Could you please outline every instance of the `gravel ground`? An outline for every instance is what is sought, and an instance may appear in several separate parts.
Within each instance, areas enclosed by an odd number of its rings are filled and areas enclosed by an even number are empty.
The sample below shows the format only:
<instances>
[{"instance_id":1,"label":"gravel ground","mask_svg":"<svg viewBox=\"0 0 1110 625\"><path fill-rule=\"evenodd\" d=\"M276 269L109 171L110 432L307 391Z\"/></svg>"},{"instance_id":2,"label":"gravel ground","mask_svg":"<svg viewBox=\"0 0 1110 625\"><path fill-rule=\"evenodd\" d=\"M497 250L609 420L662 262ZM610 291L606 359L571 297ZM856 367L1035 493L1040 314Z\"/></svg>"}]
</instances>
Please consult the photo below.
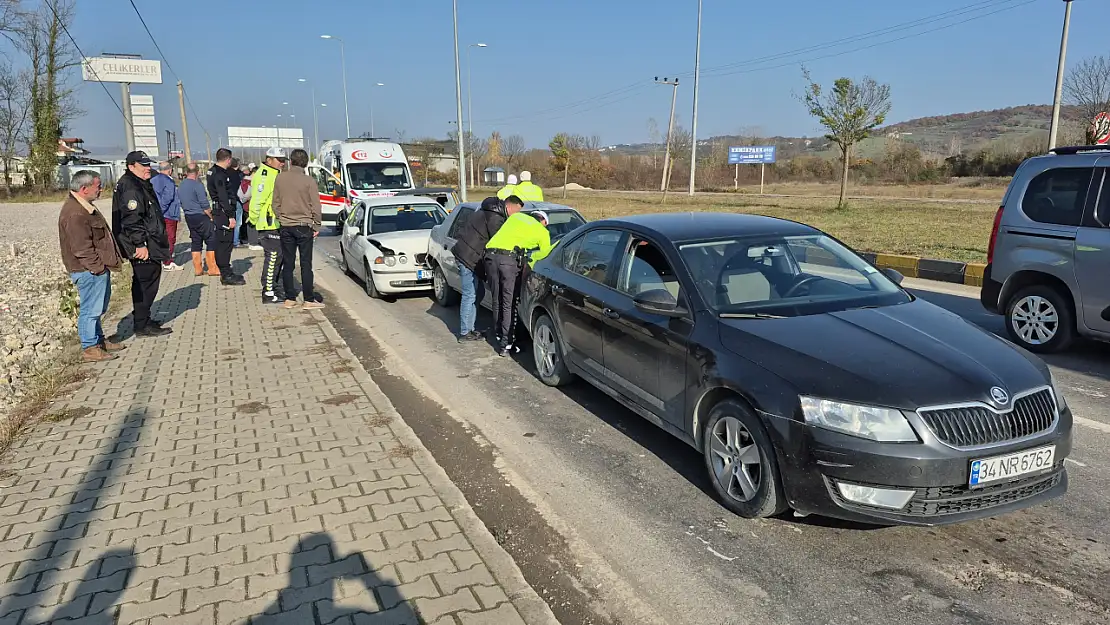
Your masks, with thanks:
<instances>
[{"instance_id":1,"label":"gravel ground","mask_svg":"<svg viewBox=\"0 0 1110 625\"><path fill-rule=\"evenodd\" d=\"M60 307L62 296L70 284L60 258L57 225L61 202L0 204L0 255L4 267L0 281L0 415L5 414L22 395L30 372L36 363L41 362L62 348L75 332L75 322L62 314Z\"/></svg>"}]
</instances>

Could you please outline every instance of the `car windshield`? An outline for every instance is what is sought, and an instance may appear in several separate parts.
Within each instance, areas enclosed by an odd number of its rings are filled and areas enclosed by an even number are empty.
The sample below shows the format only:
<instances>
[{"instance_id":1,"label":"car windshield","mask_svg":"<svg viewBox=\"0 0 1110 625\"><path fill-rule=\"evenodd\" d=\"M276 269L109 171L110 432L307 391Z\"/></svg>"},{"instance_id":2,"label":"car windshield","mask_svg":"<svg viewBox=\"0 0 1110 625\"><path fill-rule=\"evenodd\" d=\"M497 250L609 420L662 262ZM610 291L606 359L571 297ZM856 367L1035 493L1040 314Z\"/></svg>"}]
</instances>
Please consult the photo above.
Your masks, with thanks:
<instances>
[{"instance_id":1,"label":"car windshield","mask_svg":"<svg viewBox=\"0 0 1110 625\"><path fill-rule=\"evenodd\" d=\"M350 189L361 191L388 190L406 189L410 187L406 166L399 163L380 162L376 163L350 163L346 165L348 177L347 183Z\"/></svg>"},{"instance_id":2,"label":"car windshield","mask_svg":"<svg viewBox=\"0 0 1110 625\"><path fill-rule=\"evenodd\" d=\"M414 205L385 206L375 207L371 210L368 227L368 232L372 234L378 234L401 231L422 230L429 230L443 221L444 213L440 207L427 204L416 204Z\"/></svg>"},{"instance_id":3,"label":"car windshield","mask_svg":"<svg viewBox=\"0 0 1110 625\"><path fill-rule=\"evenodd\" d=\"M546 211L548 218L548 230L553 241L561 238L570 232L586 223L576 212L567 210L562 211Z\"/></svg>"},{"instance_id":4,"label":"car windshield","mask_svg":"<svg viewBox=\"0 0 1110 625\"><path fill-rule=\"evenodd\" d=\"M740 237L682 245L680 251L693 279L709 306L722 315L739 315L799 316L841 311L856 308L885 306L909 302L912 298L897 285L850 250L828 236L819 235Z\"/></svg>"}]
</instances>

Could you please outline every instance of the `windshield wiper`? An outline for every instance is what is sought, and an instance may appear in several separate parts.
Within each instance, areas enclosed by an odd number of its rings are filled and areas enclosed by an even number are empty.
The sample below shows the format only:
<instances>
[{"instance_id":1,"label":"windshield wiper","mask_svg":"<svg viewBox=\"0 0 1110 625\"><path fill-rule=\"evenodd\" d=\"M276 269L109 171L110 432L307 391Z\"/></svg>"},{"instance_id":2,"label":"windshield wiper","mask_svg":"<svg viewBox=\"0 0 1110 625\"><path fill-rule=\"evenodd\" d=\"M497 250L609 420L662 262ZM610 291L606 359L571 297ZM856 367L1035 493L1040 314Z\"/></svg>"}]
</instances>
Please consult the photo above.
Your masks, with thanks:
<instances>
[{"instance_id":1,"label":"windshield wiper","mask_svg":"<svg viewBox=\"0 0 1110 625\"><path fill-rule=\"evenodd\" d=\"M720 313L718 317L729 319L782 319L787 317L780 315L776 315L765 313Z\"/></svg>"}]
</instances>

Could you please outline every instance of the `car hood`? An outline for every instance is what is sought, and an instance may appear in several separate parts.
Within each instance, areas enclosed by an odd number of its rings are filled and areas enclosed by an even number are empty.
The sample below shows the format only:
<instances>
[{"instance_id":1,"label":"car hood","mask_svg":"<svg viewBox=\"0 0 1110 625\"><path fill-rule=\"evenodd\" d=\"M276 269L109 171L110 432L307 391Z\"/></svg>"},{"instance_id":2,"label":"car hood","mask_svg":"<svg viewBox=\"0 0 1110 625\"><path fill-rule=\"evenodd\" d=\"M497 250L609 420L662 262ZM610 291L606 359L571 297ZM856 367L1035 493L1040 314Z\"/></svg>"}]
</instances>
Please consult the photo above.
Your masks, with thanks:
<instances>
[{"instance_id":1,"label":"car hood","mask_svg":"<svg viewBox=\"0 0 1110 625\"><path fill-rule=\"evenodd\" d=\"M990 402L990 388L997 386L1006 390L1011 396L1048 383L1047 368L1034 356L964 320L957 315L920 299L900 305L780 319L722 319L720 324L723 347L750 360L792 384L799 394L913 410L921 407L972 401Z\"/></svg>"},{"instance_id":2,"label":"car hood","mask_svg":"<svg viewBox=\"0 0 1110 625\"><path fill-rule=\"evenodd\" d=\"M413 230L411 231L401 231L366 235L367 240L378 249L384 251L386 247L396 253L404 253L408 255L422 254L428 252L428 243L431 230Z\"/></svg>"}]
</instances>

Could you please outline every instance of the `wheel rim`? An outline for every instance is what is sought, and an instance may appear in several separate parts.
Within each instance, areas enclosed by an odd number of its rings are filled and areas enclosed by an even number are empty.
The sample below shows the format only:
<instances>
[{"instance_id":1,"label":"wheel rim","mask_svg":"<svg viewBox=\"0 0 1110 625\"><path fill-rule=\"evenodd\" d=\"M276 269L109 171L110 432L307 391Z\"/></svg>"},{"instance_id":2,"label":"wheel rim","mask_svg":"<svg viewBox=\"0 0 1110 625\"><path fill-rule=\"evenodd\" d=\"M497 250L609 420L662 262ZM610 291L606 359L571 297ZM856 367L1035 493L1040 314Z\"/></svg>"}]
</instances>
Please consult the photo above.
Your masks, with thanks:
<instances>
[{"instance_id":1,"label":"wheel rim","mask_svg":"<svg viewBox=\"0 0 1110 625\"><path fill-rule=\"evenodd\" d=\"M554 375L557 367L559 355L554 333L549 325L545 323L539 325L533 345L535 362L538 371L542 377L550 377Z\"/></svg>"},{"instance_id":2,"label":"wheel rim","mask_svg":"<svg viewBox=\"0 0 1110 625\"><path fill-rule=\"evenodd\" d=\"M1035 295L1030 295L1019 300L1015 305L1011 313L1011 325L1015 333L1025 342L1032 345L1042 345L1052 340L1057 334L1059 330L1059 315L1054 305L1046 298Z\"/></svg>"},{"instance_id":3,"label":"wheel rim","mask_svg":"<svg viewBox=\"0 0 1110 625\"><path fill-rule=\"evenodd\" d=\"M716 422L710 436L710 448L714 477L723 491L730 497L740 502L749 502L757 496L763 480L763 470L762 455L749 430L736 417L726 416Z\"/></svg>"},{"instance_id":4,"label":"wheel rim","mask_svg":"<svg viewBox=\"0 0 1110 625\"><path fill-rule=\"evenodd\" d=\"M445 300L446 290L445 280L440 268L438 266L433 273L433 290L437 300L441 301Z\"/></svg>"}]
</instances>

